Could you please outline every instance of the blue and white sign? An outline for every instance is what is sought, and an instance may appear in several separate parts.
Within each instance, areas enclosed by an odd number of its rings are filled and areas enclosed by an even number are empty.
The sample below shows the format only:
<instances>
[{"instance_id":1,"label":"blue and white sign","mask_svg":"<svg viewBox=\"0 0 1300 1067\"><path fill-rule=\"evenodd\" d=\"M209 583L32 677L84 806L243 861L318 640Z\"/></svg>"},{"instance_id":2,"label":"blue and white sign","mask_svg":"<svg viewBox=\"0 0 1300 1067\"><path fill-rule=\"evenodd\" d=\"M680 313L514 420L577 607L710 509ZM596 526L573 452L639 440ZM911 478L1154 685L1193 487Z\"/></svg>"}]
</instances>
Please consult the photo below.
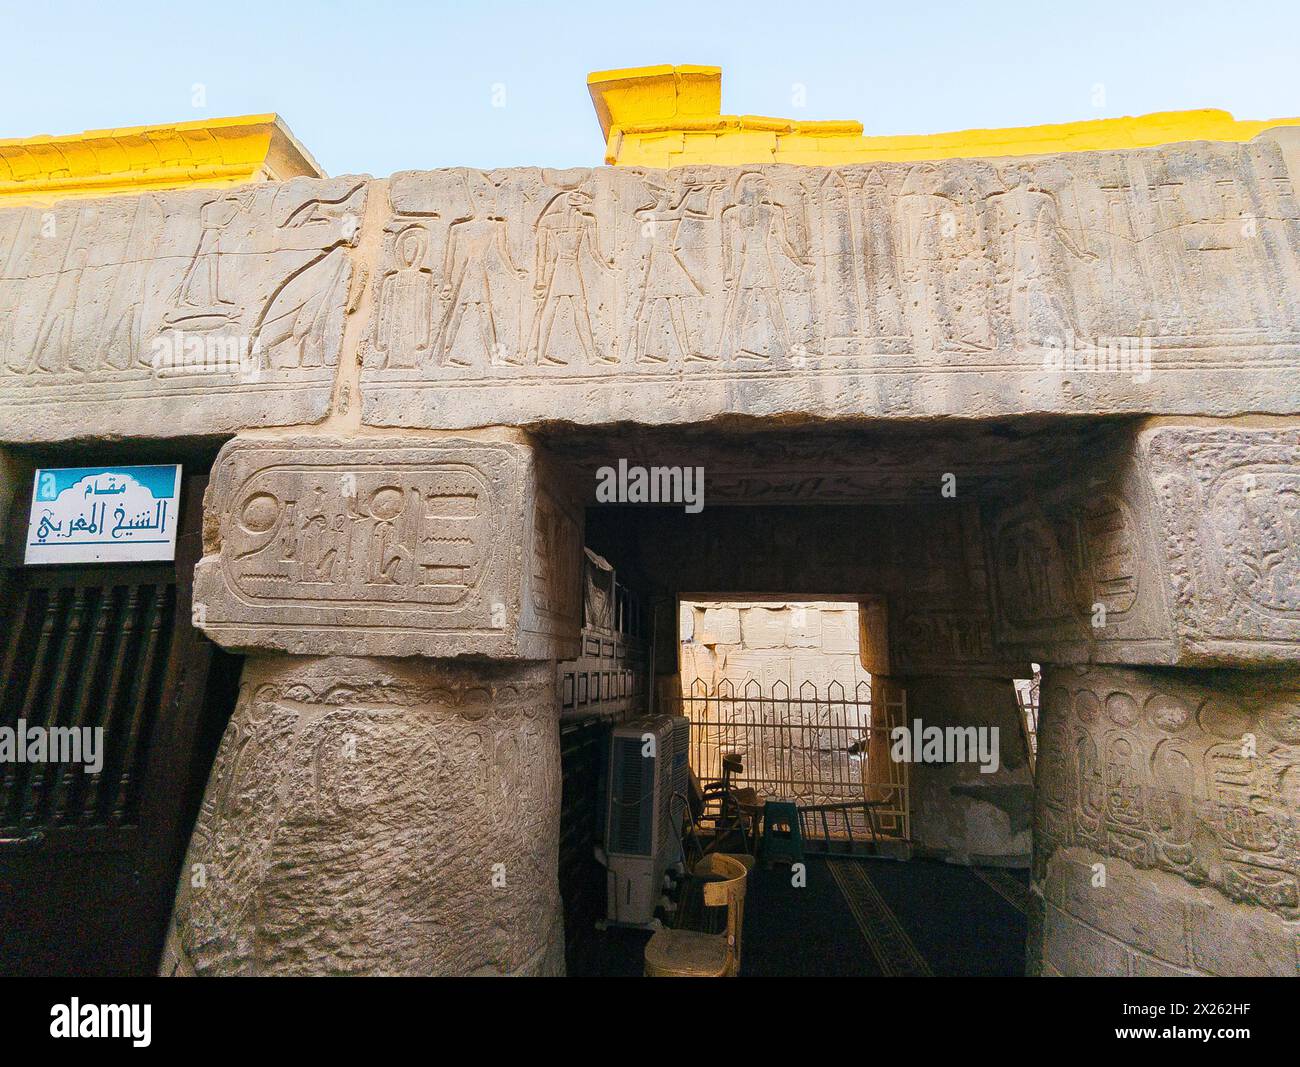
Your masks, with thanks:
<instances>
[{"instance_id":1,"label":"blue and white sign","mask_svg":"<svg viewBox=\"0 0 1300 1067\"><path fill-rule=\"evenodd\" d=\"M36 470L25 555L26 564L52 564L86 562L174 560L181 475L181 464L143 466L87 467Z\"/></svg>"}]
</instances>

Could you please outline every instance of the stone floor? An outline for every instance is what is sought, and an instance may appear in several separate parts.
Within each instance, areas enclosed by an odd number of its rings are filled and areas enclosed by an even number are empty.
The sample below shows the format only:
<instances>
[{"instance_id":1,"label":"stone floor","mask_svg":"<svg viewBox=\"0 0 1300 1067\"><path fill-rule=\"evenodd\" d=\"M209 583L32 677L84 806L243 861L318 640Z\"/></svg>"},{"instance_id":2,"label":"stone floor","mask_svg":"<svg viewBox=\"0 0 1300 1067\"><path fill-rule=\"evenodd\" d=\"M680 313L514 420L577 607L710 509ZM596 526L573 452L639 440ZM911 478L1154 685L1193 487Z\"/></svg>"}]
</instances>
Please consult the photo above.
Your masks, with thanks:
<instances>
[{"instance_id":1,"label":"stone floor","mask_svg":"<svg viewBox=\"0 0 1300 1067\"><path fill-rule=\"evenodd\" d=\"M935 861L839 860L809 859L806 888L794 888L785 869L754 869L748 889L742 947L742 976L834 977L843 976L1018 976L1024 973L1028 879L1026 871L954 866ZM570 971L573 976L633 976L641 974L643 946L650 935L641 931L611 930L594 936Z\"/></svg>"}]
</instances>

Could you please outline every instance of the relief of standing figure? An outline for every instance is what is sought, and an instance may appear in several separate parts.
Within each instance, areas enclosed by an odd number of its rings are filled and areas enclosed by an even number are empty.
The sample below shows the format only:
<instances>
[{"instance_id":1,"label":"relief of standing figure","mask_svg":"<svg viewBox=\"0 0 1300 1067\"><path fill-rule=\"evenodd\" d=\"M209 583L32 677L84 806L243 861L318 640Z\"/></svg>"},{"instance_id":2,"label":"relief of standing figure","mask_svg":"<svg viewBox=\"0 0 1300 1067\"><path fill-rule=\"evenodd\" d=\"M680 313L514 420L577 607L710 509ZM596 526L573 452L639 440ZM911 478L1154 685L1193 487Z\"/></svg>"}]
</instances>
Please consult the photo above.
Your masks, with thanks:
<instances>
[{"instance_id":1,"label":"relief of standing figure","mask_svg":"<svg viewBox=\"0 0 1300 1067\"><path fill-rule=\"evenodd\" d=\"M780 267L789 265L806 277L814 265L800 253L790 235L793 225L787 208L770 197L765 178L752 172L741 177L735 190L735 202L722 212L724 279L728 297L721 338L721 351L732 353L734 359L767 360L773 355L791 352L792 336L781 298L783 288Z\"/></svg>"},{"instance_id":2,"label":"relief of standing figure","mask_svg":"<svg viewBox=\"0 0 1300 1067\"><path fill-rule=\"evenodd\" d=\"M571 331L586 365L617 363L617 355L598 349L593 333L590 315L590 305L582 270L584 262L594 263L601 272L607 273L613 269L612 261L601 257L597 222L591 193L584 189L574 189L555 196L543 211L536 225L536 268L534 276L534 294L539 306L530 336L529 353L535 353L538 364L556 366L568 364L552 348L552 338L557 328Z\"/></svg>"}]
</instances>

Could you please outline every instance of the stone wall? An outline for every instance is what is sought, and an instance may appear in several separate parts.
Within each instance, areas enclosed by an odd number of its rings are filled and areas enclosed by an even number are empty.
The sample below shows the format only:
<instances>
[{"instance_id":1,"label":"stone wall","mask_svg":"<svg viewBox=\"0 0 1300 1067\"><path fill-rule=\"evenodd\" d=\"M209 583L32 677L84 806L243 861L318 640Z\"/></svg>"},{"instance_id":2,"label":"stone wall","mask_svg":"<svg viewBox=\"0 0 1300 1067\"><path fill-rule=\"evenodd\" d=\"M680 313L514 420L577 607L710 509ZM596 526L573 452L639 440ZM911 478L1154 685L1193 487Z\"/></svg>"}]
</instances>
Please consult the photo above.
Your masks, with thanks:
<instances>
[{"instance_id":1,"label":"stone wall","mask_svg":"<svg viewBox=\"0 0 1300 1067\"><path fill-rule=\"evenodd\" d=\"M847 602L723 602L693 601L680 604L680 668L683 696L689 696L693 684L700 679L711 693L722 680L729 681L740 693L751 680L757 682L765 694L778 679L795 694L807 681L823 696L832 683L838 683L850 700L861 682L870 687L870 676L859 657L858 604Z\"/></svg>"},{"instance_id":2,"label":"stone wall","mask_svg":"<svg viewBox=\"0 0 1300 1067\"><path fill-rule=\"evenodd\" d=\"M1034 786L1011 679L933 677L910 677L901 683L907 697L906 718L910 724L919 719L926 727L980 727L998 732L998 769L984 774L976 761L911 764L911 835L919 854L940 857L950 862L1017 867L1028 867L1031 853Z\"/></svg>"},{"instance_id":3,"label":"stone wall","mask_svg":"<svg viewBox=\"0 0 1300 1067\"><path fill-rule=\"evenodd\" d=\"M704 779L719 777L723 751L738 751L744 762L743 782L755 784L762 794L812 804L864 799L877 769L868 761L868 740L872 717L870 676L859 658L858 606L847 602L741 602L683 601L679 606L681 699L684 711L693 721L693 764Z\"/></svg>"}]
</instances>

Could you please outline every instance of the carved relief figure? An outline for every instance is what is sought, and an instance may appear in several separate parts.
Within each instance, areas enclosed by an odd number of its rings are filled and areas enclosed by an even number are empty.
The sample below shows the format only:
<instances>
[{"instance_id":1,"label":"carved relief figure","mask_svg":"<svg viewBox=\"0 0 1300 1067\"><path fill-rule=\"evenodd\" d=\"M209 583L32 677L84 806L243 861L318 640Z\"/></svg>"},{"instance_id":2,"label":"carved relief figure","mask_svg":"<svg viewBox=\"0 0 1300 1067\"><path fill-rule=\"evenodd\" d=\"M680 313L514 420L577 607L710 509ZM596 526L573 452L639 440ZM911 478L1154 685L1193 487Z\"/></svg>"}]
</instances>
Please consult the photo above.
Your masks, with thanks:
<instances>
[{"instance_id":1,"label":"carved relief figure","mask_svg":"<svg viewBox=\"0 0 1300 1067\"><path fill-rule=\"evenodd\" d=\"M820 184L822 235L824 254L822 261L822 326L828 346L847 347L836 343L855 339L862 331L862 295L860 291L868 273L860 262L857 201L856 191L849 185L843 172L832 170Z\"/></svg>"},{"instance_id":2,"label":"carved relief figure","mask_svg":"<svg viewBox=\"0 0 1300 1067\"><path fill-rule=\"evenodd\" d=\"M1069 615L1072 608L1064 559L1054 532L1044 520L1027 519L1005 527L999 536L997 561L1003 610L1008 618L1017 623L1030 623L1062 618Z\"/></svg>"},{"instance_id":3,"label":"carved relief figure","mask_svg":"<svg viewBox=\"0 0 1300 1067\"><path fill-rule=\"evenodd\" d=\"M303 200L286 192L277 197L274 209L277 247L311 255L284 283L256 318L253 333L253 347L265 366L276 368L319 367L324 365L332 318L341 318L340 309L345 300L349 263L345 248L355 244L359 234L360 206L365 186L358 184L334 199L310 198Z\"/></svg>"},{"instance_id":4,"label":"carved relief figure","mask_svg":"<svg viewBox=\"0 0 1300 1067\"><path fill-rule=\"evenodd\" d=\"M395 268L380 283L378 320L376 330L376 347L387 367L408 368L425 365L432 351L433 284L432 273L424 264L428 247L428 234L422 225L412 224L400 231L394 241Z\"/></svg>"},{"instance_id":5,"label":"carved relief figure","mask_svg":"<svg viewBox=\"0 0 1300 1067\"><path fill-rule=\"evenodd\" d=\"M522 365L523 360L517 346L521 282L528 273L514 262L510 246L508 221L491 203L493 192L473 184L468 195L474 207L472 216L453 222L449 228L442 275L444 311L440 334L442 365L456 367L504 365Z\"/></svg>"},{"instance_id":6,"label":"carved relief figure","mask_svg":"<svg viewBox=\"0 0 1300 1067\"><path fill-rule=\"evenodd\" d=\"M711 218L712 193L722 183L690 184L674 199L674 190L646 180L653 203L635 210L632 217L640 224L640 237L650 245L645 257L642 292L635 318L634 357L637 363L665 364L677 361L711 361L718 358L716 353L702 351L700 319L704 290L683 261L680 244L683 218Z\"/></svg>"},{"instance_id":7,"label":"carved relief figure","mask_svg":"<svg viewBox=\"0 0 1300 1067\"><path fill-rule=\"evenodd\" d=\"M903 309L903 291L899 271L900 259L898 242L892 222L894 198L879 168L872 168L867 174L861 190L864 260L861 272L866 285L865 303L868 313L867 332L882 342L887 351L902 350L908 345L907 330Z\"/></svg>"},{"instance_id":8,"label":"carved relief figure","mask_svg":"<svg viewBox=\"0 0 1300 1067\"><path fill-rule=\"evenodd\" d=\"M237 320L244 312L234 301L222 295L222 255L226 248L236 248L247 235L249 202L247 192L225 196L204 205L200 210L200 237L180 282L172 296L172 308L162 316L168 326L182 325L189 330L207 330L219 328Z\"/></svg>"},{"instance_id":9,"label":"carved relief figure","mask_svg":"<svg viewBox=\"0 0 1300 1067\"><path fill-rule=\"evenodd\" d=\"M984 351L994 347L987 306L988 280L984 272L983 251L984 239L979 217L971 207L974 196L967 180L931 165L921 165L910 169L897 199L897 212L904 299L910 321L910 332L917 347L940 351Z\"/></svg>"},{"instance_id":10,"label":"carved relief figure","mask_svg":"<svg viewBox=\"0 0 1300 1067\"><path fill-rule=\"evenodd\" d=\"M736 360L768 360L774 355L788 355L795 337L783 306L783 295L793 274L804 282L814 265L796 246L792 235L797 228L788 208L773 198L764 176L750 172L737 181L733 204L722 212L724 283L728 296L722 331L721 350Z\"/></svg>"},{"instance_id":11,"label":"carved relief figure","mask_svg":"<svg viewBox=\"0 0 1300 1067\"><path fill-rule=\"evenodd\" d=\"M989 251L997 269L997 284L1006 298L999 303L1009 318L1007 335L1015 346L1035 345L1050 340L1061 342L1080 333L1072 295L1074 291L1066 255L1082 260L1096 260L1096 254L1082 247L1064 225L1056 196L1040 186L1032 169L1016 165L1002 172L1007 189L988 198L985 208L989 216Z\"/></svg>"},{"instance_id":12,"label":"carved relief figure","mask_svg":"<svg viewBox=\"0 0 1300 1067\"><path fill-rule=\"evenodd\" d=\"M1160 328L1151 260L1152 250L1141 214L1138 210L1133 183L1125 165L1118 163L1096 188L1080 182L1072 191L1085 205L1091 234L1095 234L1102 253L1092 272L1096 280L1096 296L1089 303L1087 321L1081 324L1091 336L1154 336Z\"/></svg>"},{"instance_id":13,"label":"carved relief figure","mask_svg":"<svg viewBox=\"0 0 1300 1067\"><path fill-rule=\"evenodd\" d=\"M580 188L557 194L544 209L535 226L536 266L534 273L534 294L538 309L534 317L529 350L540 364L563 366L569 362L559 354L576 347L585 365L617 362L617 356L592 334L591 309L597 302L590 297L583 275L583 266L592 265L601 275L610 273L614 264L602 254L592 194L587 190Z\"/></svg>"}]
</instances>

